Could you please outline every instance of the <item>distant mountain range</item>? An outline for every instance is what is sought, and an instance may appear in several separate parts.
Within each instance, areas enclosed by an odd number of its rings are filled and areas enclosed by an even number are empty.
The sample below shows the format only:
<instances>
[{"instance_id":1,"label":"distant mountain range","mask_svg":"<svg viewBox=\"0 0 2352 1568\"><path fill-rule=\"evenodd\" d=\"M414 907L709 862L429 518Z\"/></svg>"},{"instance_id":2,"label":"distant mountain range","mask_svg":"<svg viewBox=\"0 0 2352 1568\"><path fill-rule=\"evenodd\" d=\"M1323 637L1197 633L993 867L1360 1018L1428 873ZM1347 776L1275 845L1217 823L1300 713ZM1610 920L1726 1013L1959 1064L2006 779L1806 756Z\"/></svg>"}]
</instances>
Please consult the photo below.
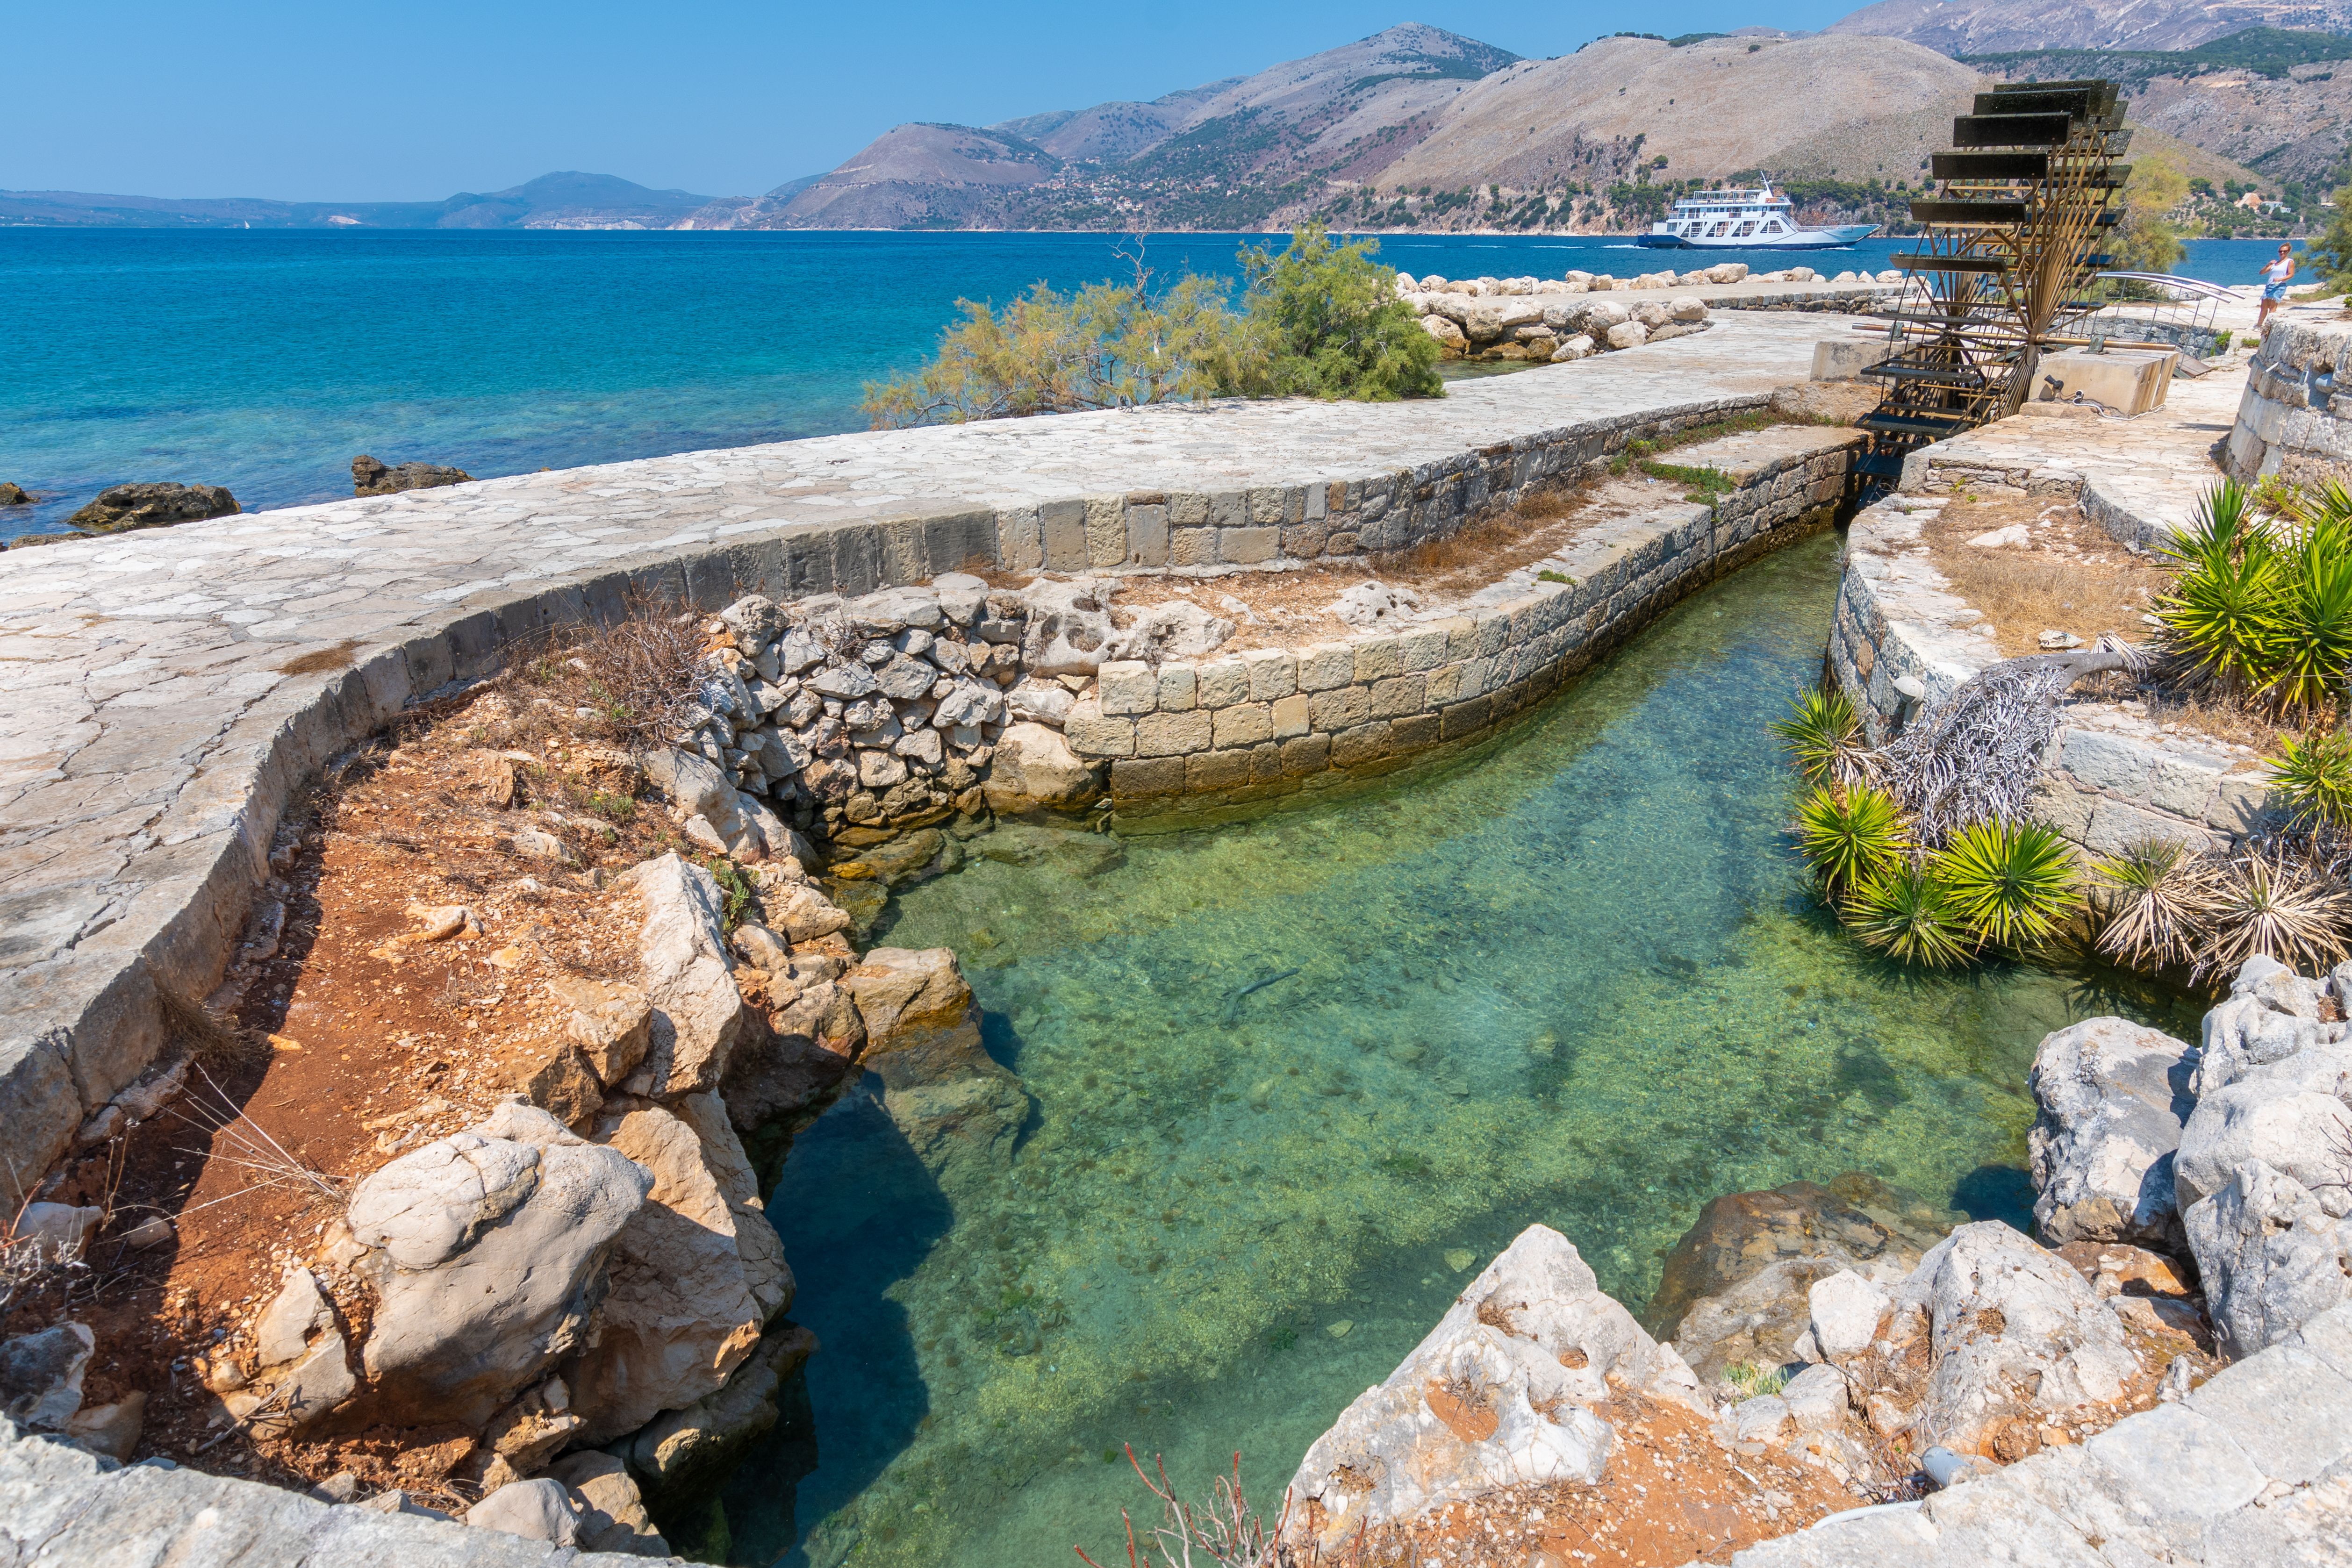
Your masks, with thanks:
<instances>
[{"instance_id":1,"label":"distant mountain range","mask_svg":"<svg viewBox=\"0 0 2352 1568\"><path fill-rule=\"evenodd\" d=\"M440 203L287 203L257 198L173 199L61 192L0 192L0 224L75 226L341 227L478 229L538 228L673 228L713 199L677 190L653 190L611 175L563 171L491 193L459 193Z\"/></svg>"},{"instance_id":2,"label":"distant mountain range","mask_svg":"<svg viewBox=\"0 0 2352 1568\"><path fill-rule=\"evenodd\" d=\"M1893 187L1914 183L1984 77L2112 75L2127 80L2146 149L2170 150L2190 172L2223 184L2326 180L2344 161L2352 127L2352 70L2338 93L2328 61L2351 58L2352 0L1881 0L1812 35L1759 26L1677 38L1620 33L1554 59L1536 60L1433 26L1408 23L1325 52L1139 102L1118 100L975 126L917 121L893 127L837 168L751 196L709 197L583 172L554 173L490 194L462 193L439 203L285 203L247 198L184 201L55 192L0 192L0 225L450 228L1279 229L1311 215L1354 227L1622 229L1657 205L1654 181L1766 175L1812 186L1816 203L1874 216L1900 216Z\"/></svg>"}]
</instances>

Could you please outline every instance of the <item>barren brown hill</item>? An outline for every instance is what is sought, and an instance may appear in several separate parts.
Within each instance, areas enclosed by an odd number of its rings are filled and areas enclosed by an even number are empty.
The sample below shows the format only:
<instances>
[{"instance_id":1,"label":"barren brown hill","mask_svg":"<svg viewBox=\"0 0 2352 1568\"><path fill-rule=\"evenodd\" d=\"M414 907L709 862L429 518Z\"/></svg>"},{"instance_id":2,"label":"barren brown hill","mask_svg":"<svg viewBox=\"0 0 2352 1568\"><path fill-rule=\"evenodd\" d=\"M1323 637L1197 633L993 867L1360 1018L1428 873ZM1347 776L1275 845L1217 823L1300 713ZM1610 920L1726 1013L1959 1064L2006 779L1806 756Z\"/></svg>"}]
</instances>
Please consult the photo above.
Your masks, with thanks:
<instances>
[{"instance_id":1,"label":"barren brown hill","mask_svg":"<svg viewBox=\"0 0 2352 1568\"><path fill-rule=\"evenodd\" d=\"M1865 162L1914 180L1925 151L1948 144L1949 120L1980 83L1979 73L1931 50L1895 39L1853 37L1778 40L1726 37L1675 48L1657 40L1621 37L1599 40L1571 57L1521 65L1473 86L1442 115L1426 139L1379 177L1381 186L1450 188L1492 183L1525 189L1542 188L1564 173L1584 146L1640 139L1642 162L1664 157L1666 178L1715 178L1758 167L1780 174L1783 150L1813 148L1803 156L1852 170Z\"/></svg>"},{"instance_id":2,"label":"barren brown hill","mask_svg":"<svg viewBox=\"0 0 2352 1568\"><path fill-rule=\"evenodd\" d=\"M1061 162L1015 135L960 126L915 123L895 127L840 167L822 176L786 203L779 216L800 226L893 228L979 218L1003 192L1052 179Z\"/></svg>"},{"instance_id":3,"label":"barren brown hill","mask_svg":"<svg viewBox=\"0 0 2352 1568\"><path fill-rule=\"evenodd\" d=\"M1899 37L1951 55L1969 55L2049 48L2183 49L2254 26L2352 32L2352 6L2336 0L2312 4L2284 0L1882 0L1831 24L1828 33Z\"/></svg>"}]
</instances>

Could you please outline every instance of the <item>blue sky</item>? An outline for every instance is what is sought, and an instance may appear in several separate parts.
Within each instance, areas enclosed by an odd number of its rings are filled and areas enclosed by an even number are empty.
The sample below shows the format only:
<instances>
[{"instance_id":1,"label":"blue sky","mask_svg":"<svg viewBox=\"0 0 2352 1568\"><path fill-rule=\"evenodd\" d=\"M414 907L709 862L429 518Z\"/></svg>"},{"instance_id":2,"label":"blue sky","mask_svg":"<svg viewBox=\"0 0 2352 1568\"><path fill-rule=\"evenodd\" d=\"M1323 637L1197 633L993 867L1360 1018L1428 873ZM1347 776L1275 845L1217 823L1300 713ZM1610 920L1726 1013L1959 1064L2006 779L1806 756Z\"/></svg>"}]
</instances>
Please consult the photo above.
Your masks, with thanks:
<instances>
[{"instance_id":1,"label":"blue sky","mask_svg":"<svg viewBox=\"0 0 2352 1568\"><path fill-rule=\"evenodd\" d=\"M1856 7L1832 0L1779 0L1766 7L1724 0L1667 0L1656 5L1432 4L1385 11L1355 5L1199 0L1149 5L894 3L625 5L587 0L569 4L131 4L37 5L26 0L9 15L6 132L0 135L0 188L294 199L436 200L459 190L493 191L555 169L582 169L708 194L746 194L835 165L892 124L913 119L979 123L1118 98L1146 98L1306 55L1404 21L1424 21L1529 56L1555 56L1619 28L1672 34L1756 25L1813 29Z\"/></svg>"}]
</instances>

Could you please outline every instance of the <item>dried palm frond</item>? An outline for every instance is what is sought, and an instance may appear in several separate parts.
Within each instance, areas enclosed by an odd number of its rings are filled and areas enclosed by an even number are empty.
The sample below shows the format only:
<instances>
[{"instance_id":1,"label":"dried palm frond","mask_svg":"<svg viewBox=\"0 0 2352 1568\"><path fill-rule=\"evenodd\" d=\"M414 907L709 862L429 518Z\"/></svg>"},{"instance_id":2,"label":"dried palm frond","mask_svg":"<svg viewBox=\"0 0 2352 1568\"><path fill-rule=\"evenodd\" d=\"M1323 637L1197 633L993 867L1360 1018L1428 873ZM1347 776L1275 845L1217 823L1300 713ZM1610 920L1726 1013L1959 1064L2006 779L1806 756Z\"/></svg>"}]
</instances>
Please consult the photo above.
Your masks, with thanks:
<instances>
[{"instance_id":1,"label":"dried palm frond","mask_svg":"<svg viewBox=\"0 0 2352 1568\"><path fill-rule=\"evenodd\" d=\"M2347 927L2352 921L2352 894L2283 850L2252 849L2222 863L2202 913L2208 933L2191 978L2234 971L2248 957L2260 953L2304 973L2323 972L2347 956Z\"/></svg>"},{"instance_id":2,"label":"dried palm frond","mask_svg":"<svg viewBox=\"0 0 2352 1568\"><path fill-rule=\"evenodd\" d=\"M2126 846L2116 858L2095 862L2092 873L2110 908L2109 918L2097 941L2097 948L2129 964L2152 968L2190 961L2200 936L2203 915L2212 902L2214 876L2211 867L2180 842L2144 840Z\"/></svg>"}]
</instances>

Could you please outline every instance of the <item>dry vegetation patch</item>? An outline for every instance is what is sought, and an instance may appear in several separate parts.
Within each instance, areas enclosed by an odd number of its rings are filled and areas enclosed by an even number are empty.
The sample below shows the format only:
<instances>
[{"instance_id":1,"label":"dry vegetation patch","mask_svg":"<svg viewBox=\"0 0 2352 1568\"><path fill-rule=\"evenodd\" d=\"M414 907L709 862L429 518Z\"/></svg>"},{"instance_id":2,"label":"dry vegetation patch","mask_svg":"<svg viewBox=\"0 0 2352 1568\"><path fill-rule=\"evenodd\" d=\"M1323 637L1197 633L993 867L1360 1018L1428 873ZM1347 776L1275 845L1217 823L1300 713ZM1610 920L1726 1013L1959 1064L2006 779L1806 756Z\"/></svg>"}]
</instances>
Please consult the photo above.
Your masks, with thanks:
<instances>
[{"instance_id":1,"label":"dry vegetation patch","mask_svg":"<svg viewBox=\"0 0 2352 1568\"><path fill-rule=\"evenodd\" d=\"M215 1392L251 1371L254 1326L290 1266L314 1258L353 1181L401 1153L472 1124L561 1050L571 1010L548 988L561 977L635 978L641 907L611 873L671 849L701 861L660 808L635 800L635 767L619 742L639 732L673 675L667 632L635 632L653 647L615 645L630 628L523 668L459 700L415 709L390 734L342 758L290 810L239 966L208 1009L181 999L172 1009L177 1050L192 1058L186 1092L131 1131L68 1162L44 1198L109 1210L85 1267L20 1301L12 1333L73 1319L97 1333L84 1406L143 1394L146 1423L138 1453L299 1486L354 1470L368 1491L398 1485L454 1509L472 1500L448 1472L473 1447L469 1434L383 1430L320 1441L255 1440L229 1423ZM365 1339L367 1299L322 1269L348 1343ZM127 1239L143 1220L168 1222L169 1237L142 1249Z\"/></svg>"},{"instance_id":2,"label":"dry vegetation patch","mask_svg":"<svg viewBox=\"0 0 2352 1568\"><path fill-rule=\"evenodd\" d=\"M1922 533L1935 568L1950 581L1954 593L1991 620L1990 634L2005 657L2039 653L2038 638L2044 629L2069 632L2087 643L2105 633L2140 643L2150 637L2153 603L2168 588L2175 573L2154 558L2132 555L2069 501L2027 495L1971 496L1963 493L1924 523ZM1996 547L1972 545L1968 541L2016 528L2025 530L2021 542Z\"/></svg>"}]
</instances>

